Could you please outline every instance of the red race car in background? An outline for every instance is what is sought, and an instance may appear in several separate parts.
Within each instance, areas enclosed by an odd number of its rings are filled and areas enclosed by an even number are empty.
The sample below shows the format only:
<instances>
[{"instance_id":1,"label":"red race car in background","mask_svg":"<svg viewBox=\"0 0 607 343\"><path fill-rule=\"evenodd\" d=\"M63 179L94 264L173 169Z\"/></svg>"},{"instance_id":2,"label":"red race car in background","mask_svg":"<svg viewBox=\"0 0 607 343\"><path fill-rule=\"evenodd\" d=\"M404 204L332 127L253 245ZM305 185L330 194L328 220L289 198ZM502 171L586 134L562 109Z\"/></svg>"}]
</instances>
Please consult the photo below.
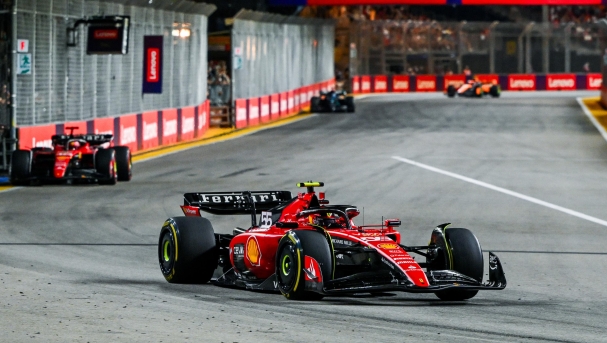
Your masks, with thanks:
<instances>
[{"instance_id":1,"label":"red race car in background","mask_svg":"<svg viewBox=\"0 0 607 343\"><path fill-rule=\"evenodd\" d=\"M353 205L330 205L323 192L316 194L313 188L323 186L322 182L304 182L297 185L308 189L292 198L289 191L206 192L184 194L183 217L168 218L161 228L158 245L158 255L161 272L169 283L205 283L212 281L215 285L255 290L281 292L287 299L319 299L327 295L397 291L420 293L433 293L443 300L465 300L474 297L479 290L500 290L506 288L506 278L497 255L489 252L489 280L483 284L484 258L478 239L468 230L463 228L451 228L448 223L440 225L433 230L428 245L416 246L401 244L401 233L395 229L401 225L400 219L385 219L382 223L371 225L356 225L353 219L361 212ZM234 228L233 234L216 234L209 219L201 217L201 210L218 215L250 214L252 223L249 229ZM422 256L419 262L413 254Z\"/></svg>"},{"instance_id":2,"label":"red race car in background","mask_svg":"<svg viewBox=\"0 0 607 343\"><path fill-rule=\"evenodd\" d=\"M44 147L35 147L30 150L22 149L13 151L9 175L12 185L27 185L33 181L40 182L50 182L82 180L101 184L114 185L118 181L129 181L132 176L132 165L130 148L122 146L110 147L113 135L109 134L72 134L77 127L66 127L71 133L52 136L52 148Z\"/></svg>"},{"instance_id":3,"label":"red race car in background","mask_svg":"<svg viewBox=\"0 0 607 343\"><path fill-rule=\"evenodd\" d=\"M482 97L486 95L489 95L493 97L499 97L501 93L501 88L499 84L493 83L484 83L477 80L470 80L464 83L453 83L448 86L445 93L449 97L454 97L457 95L463 97Z\"/></svg>"}]
</instances>

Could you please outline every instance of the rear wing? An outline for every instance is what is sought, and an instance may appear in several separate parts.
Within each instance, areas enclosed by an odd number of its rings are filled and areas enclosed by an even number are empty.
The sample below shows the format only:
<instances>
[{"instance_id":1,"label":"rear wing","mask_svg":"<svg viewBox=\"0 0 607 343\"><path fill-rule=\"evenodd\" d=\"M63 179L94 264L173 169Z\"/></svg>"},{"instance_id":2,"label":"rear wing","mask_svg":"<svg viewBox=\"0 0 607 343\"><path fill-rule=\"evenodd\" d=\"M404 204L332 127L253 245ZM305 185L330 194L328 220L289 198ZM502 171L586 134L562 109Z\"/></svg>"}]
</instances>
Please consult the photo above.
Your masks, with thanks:
<instances>
[{"instance_id":1,"label":"rear wing","mask_svg":"<svg viewBox=\"0 0 607 343\"><path fill-rule=\"evenodd\" d=\"M83 139L92 145L99 145L107 143L111 141L114 135L110 134L91 134L69 135L62 134L60 135L53 135L51 138L54 145L64 145L71 139Z\"/></svg>"},{"instance_id":2,"label":"rear wing","mask_svg":"<svg viewBox=\"0 0 607 343\"><path fill-rule=\"evenodd\" d=\"M290 191L245 191L241 192L210 192L188 193L184 193L184 205L189 206L196 206L201 210L212 214L225 215L261 213L262 211L266 211L289 201L293 198Z\"/></svg>"}]
</instances>

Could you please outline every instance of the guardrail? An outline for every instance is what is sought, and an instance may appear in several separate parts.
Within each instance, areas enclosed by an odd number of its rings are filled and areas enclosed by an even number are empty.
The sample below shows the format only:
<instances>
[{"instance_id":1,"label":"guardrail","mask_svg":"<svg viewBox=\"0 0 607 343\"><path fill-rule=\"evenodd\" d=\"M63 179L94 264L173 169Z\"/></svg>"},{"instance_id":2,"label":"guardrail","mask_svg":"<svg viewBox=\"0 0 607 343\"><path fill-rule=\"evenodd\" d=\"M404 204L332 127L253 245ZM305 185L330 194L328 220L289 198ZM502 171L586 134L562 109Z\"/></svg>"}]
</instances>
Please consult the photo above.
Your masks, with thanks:
<instances>
[{"instance_id":1,"label":"guardrail","mask_svg":"<svg viewBox=\"0 0 607 343\"><path fill-rule=\"evenodd\" d=\"M602 83L602 75L598 73L579 74L569 73L561 73L557 74L479 74L474 76L481 81L499 84L502 90L509 91L567 90L600 90ZM466 75L363 75L351 77L351 88L353 94L396 92L441 92L446 90L449 84L465 82Z\"/></svg>"}]
</instances>

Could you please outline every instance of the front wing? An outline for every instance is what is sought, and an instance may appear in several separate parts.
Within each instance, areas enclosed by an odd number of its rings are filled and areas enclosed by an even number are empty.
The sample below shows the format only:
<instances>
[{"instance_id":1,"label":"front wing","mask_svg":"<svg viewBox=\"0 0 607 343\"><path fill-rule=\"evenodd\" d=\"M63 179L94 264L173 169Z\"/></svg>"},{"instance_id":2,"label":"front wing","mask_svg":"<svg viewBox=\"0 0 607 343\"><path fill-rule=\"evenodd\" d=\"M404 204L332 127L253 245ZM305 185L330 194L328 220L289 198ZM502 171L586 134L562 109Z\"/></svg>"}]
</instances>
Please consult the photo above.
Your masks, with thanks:
<instances>
[{"instance_id":1,"label":"front wing","mask_svg":"<svg viewBox=\"0 0 607 343\"><path fill-rule=\"evenodd\" d=\"M502 290L508 285L499 258L489 251L489 280L484 283L452 270L441 270L427 271L426 275L430 285L426 287L418 287L405 277L386 270L363 272L321 283L306 281L305 286L307 290L327 295L336 294L347 294L367 292L399 291L415 293L433 293L449 289L474 290ZM264 280L248 280L238 277L231 268L230 270L211 281L218 286L242 288L260 291L278 291L275 274Z\"/></svg>"}]
</instances>

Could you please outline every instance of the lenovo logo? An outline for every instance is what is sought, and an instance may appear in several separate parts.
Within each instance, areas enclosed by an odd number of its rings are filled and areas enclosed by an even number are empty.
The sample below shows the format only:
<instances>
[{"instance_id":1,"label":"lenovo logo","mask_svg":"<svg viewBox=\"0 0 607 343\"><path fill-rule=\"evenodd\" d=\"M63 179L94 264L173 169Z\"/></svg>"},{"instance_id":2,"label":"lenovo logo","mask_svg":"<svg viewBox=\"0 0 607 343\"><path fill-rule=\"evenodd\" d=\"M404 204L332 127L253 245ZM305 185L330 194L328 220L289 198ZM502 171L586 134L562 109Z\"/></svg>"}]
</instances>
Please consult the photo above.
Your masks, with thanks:
<instances>
[{"instance_id":1,"label":"lenovo logo","mask_svg":"<svg viewBox=\"0 0 607 343\"><path fill-rule=\"evenodd\" d=\"M147 67L146 82L159 82L160 72L159 68L160 66L160 52L159 48L147 48Z\"/></svg>"},{"instance_id":2,"label":"lenovo logo","mask_svg":"<svg viewBox=\"0 0 607 343\"><path fill-rule=\"evenodd\" d=\"M262 104L261 109L261 117L265 117L269 116L269 105L267 104Z\"/></svg>"},{"instance_id":3,"label":"lenovo logo","mask_svg":"<svg viewBox=\"0 0 607 343\"><path fill-rule=\"evenodd\" d=\"M271 104L271 113L273 114L277 114L279 111L279 102L277 101L272 101Z\"/></svg>"},{"instance_id":4,"label":"lenovo logo","mask_svg":"<svg viewBox=\"0 0 607 343\"><path fill-rule=\"evenodd\" d=\"M183 119L182 128L182 134L184 134L189 133L194 131L195 123L193 122L195 122L193 117L189 117L191 118L185 118Z\"/></svg>"},{"instance_id":5,"label":"lenovo logo","mask_svg":"<svg viewBox=\"0 0 607 343\"><path fill-rule=\"evenodd\" d=\"M102 39L100 40L109 39L117 39L118 37L118 30L114 29L104 29L102 30L95 30L93 35L95 39Z\"/></svg>"},{"instance_id":6,"label":"lenovo logo","mask_svg":"<svg viewBox=\"0 0 607 343\"><path fill-rule=\"evenodd\" d=\"M387 88L387 82L385 81L376 81L375 84L375 91L379 91L386 90Z\"/></svg>"},{"instance_id":7,"label":"lenovo logo","mask_svg":"<svg viewBox=\"0 0 607 343\"><path fill-rule=\"evenodd\" d=\"M431 90L435 89L435 81L427 80L421 80L417 82L417 89L420 90Z\"/></svg>"},{"instance_id":8,"label":"lenovo logo","mask_svg":"<svg viewBox=\"0 0 607 343\"><path fill-rule=\"evenodd\" d=\"M394 84L394 89L397 90L408 90L409 88L409 82L407 81L396 81Z\"/></svg>"},{"instance_id":9,"label":"lenovo logo","mask_svg":"<svg viewBox=\"0 0 607 343\"><path fill-rule=\"evenodd\" d=\"M250 106L250 118L253 119L258 118L259 116L259 107L254 105Z\"/></svg>"},{"instance_id":10,"label":"lenovo logo","mask_svg":"<svg viewBox=\"0 0 607 343\"><path fill-rule=\"evenodd\" d=\"M535 87L535 83L534 80L525 80L517 79L519 80L513 79L510 80L509 88L534 89L533 88Z\"/></svg>"},{"instance_id":11,"label":"lenovo logo","mask_svg":"<svg viewBox=\"0 0 607 343\"><path fill-rule=\"evenodd\" d=\"M589 76L588 80L588 84L589 88L600 88L602 84L602 78L600 77L596 78L596 77Z\"/></svg>"},{"instance_id":12,"label":"lenovo logo","mask_svg":"<svg viewBox=\"0 0 607 343\"><path fill-rule=\"evenodd\" d=\"M246 108L242 107L238 108L237 107L236 116L236 120L239 121L246 121L247 117L247 112Z\"/></svg>"},{"instance_id":13,"label":"lenovo logo","mask_svg":"<svg viewBox=\"0 0 607 343\"><path fill-rule=\"evenodd\" d=\"M548 87L551 88L574 88L575 86L575 81L572 79L551 79L547 80L549 81Z\"/></svg>"},{"instance_id":14,"label":"lenovo logo","mask_svg":"<svg viewBox=\"0 0 607 343\"><path fill-rule=\"evenodd\" d=\"M143 140L146 141L152 139L154 139L158 137L158 126L156 122L147 124L144 120L143 125Z\"/></svg>"},{"instance_id":15,"label":"lenovo logo","mask_svg":"<svg viewBox=\"0 0 607 343\"><path fill-rule=\"evenodd\" d=\"M198 129L200 130L204 127L206 126L207 118L207 114L206 110L204 110L199 114L198 119L199 117ZM246 118L246 108L245 110L245 120Z\"/></svg>"},{"instance_id":16,"label":"lenovo logo","mask_svg":"<svg viewBox=\"0 0 607 343\"><path fill-rule=\"evenodd\" d=\"M177 134L177 120L164 120L163 131L163 137L167 137L172 136Z\"/></svg>"},{"instance_id":17,"label":"lenovo logo","mask_svg":"<svg viewBox=\"0 0 607 343\"><path fill-rule=\"evenodd\" d=\"M363 81L362 84L362 91L369 91L370 89L370 82L368 81Z\"/></svg>"},{"instance_id":18,"label":"lenovo logo","mask_svg":"<svg viewBox=\"0 0 607 343\"><path fill-rule=\"evenodd\" d=\"M134 126L129 127L125 127L121 125L120 128L120 145L124 145L136 142L137 140L137 134L136 127Z\"/></svg>"}]
</instances>

